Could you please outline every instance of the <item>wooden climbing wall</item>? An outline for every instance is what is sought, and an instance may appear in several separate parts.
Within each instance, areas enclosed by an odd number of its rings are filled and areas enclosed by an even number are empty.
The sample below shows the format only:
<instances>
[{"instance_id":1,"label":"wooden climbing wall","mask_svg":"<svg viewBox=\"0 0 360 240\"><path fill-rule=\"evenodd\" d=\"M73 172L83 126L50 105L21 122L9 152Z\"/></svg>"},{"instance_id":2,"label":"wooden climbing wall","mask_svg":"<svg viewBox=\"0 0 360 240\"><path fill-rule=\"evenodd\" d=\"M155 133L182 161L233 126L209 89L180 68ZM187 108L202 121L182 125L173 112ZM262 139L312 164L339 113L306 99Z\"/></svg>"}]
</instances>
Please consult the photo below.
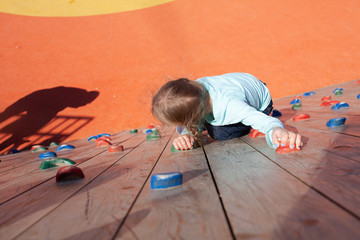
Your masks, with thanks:
<instances>
[{"instance_id":1,"label":"wooden climbing wall","mask_svg":"<svg viewBox=\"0 0 360 240\"><path fill-rule=\"evenodd\" d=\"M39 170L39 154L27 151L0 157L0 239L360 239L360 146L360 112L359 101L360 85L354 81L316 90L314 95L302 98L302 107L296 111L291 108L290 102L294 96L274 100L274 107L284 114L280 118L287 128L302 134L305 145L301 151L288 154L278 154L266 144L264 137L251 138L247 136L218 143L207 138L204 147L185 152L170 152L171 141L176 135L174 128L160 128L162 139L148 140L142 132L132 136L128 131L111 135L112 145L124 145L125 152L109 153L107 147L98 147L87 139L71 142L75 149L58 152L58 157L66 157L74 161L84 171L85 179L60 186L54 181L57 169ZM183 174L183 185L166 190L151 190L149 181L152 174L179 171ZM321 107L321 98L329 94L332 99L346 102L351 106L347 109L331 110L331 106ZM334 117L346 117L346 125L338 127L328 128L325 122ZM294 122L292 117L300 113L310 114L310 119ZM332 91L338 87L344 88L343 94L336 97Z\"/></svg>"}]
</instances>

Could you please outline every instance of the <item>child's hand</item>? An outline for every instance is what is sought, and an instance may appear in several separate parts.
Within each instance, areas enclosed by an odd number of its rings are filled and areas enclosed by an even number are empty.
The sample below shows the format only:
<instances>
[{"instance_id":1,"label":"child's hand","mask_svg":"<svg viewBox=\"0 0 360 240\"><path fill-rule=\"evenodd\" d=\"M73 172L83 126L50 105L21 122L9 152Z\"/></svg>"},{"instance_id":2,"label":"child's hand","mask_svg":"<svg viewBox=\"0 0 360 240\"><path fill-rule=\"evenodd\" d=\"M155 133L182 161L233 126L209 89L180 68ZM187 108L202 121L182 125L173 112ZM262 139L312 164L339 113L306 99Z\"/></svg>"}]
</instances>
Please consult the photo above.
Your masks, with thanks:
<instances>
[{"instance_id":1,"label":"child's hand","mask_svg":"<svg viewBox=\"0 0 360 240\"><path fill-rule=\"evenodd\" d=\"M192 136L188 135L181 135L173 140L173 144L176 149L179 150L188 150L192 148L193 147L194 139Z\"/></svg>"},{"instance_id":2,"label":"child's hand","mask_svg":"<svg viewBox=\"0 0 360 240\"><path fill-rule=\"evenodd\" d=\"M273 127L272 139L273 143L278 146L285 146L289 141L289 146L292 150L293 149L295 145L297 149L300 149L303 144L301 140L301 135L298 134L279 127L275 127L274 129Z\"/></svg>"}]
</instances>

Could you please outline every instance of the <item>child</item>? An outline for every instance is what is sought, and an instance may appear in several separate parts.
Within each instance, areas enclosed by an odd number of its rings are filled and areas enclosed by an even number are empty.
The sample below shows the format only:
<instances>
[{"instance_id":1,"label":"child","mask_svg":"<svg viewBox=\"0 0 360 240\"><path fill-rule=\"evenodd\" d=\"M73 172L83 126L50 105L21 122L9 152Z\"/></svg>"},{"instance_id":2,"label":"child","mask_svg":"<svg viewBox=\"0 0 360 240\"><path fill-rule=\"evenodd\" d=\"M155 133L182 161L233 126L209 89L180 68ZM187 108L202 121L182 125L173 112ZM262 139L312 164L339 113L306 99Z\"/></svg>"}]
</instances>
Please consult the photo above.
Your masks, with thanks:
<instances>
[{"instance_id":1,"label":"child","mask_svg":"<svg viewBox=\"0 0 360 240\"><path fill-rule=\"evenodd\" d=\"M165 124L174 126L181 125L186 127L179 137L173 140L174 147L179 150L191 149L195 140L201 141L201 133L205 128L213 139L218 140L226 140L243 136L249 133L252 128L256 129L265 134L267 143L273 148L277 148L279 145L284 146L288 143L291 149L295 147L299 149L302 145L301 136L285 129L281 121L275 118L268 116L272 110L272 100L268 89L265 84L250 74L244 73L231 73L218 76L200 78L194 82L184 78L168 82L160 88L153 98L152 111L155 117Z\"/></svg>"}]
</instances>

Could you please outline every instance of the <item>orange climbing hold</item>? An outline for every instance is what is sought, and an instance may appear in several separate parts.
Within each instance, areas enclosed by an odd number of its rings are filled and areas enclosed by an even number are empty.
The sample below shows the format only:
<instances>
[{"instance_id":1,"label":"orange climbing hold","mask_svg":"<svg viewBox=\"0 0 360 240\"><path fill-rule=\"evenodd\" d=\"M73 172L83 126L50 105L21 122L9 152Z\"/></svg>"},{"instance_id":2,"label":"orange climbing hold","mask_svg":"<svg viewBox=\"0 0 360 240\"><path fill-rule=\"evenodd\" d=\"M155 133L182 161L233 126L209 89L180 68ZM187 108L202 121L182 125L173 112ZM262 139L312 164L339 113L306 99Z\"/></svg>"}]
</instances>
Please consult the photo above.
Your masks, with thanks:
<instances>
[{"instance_id":1,"label":"orange climbing hold","mask_svg":"<svg viewBox=\"0 0 360 240\"><path fill-rule=\"evenodd\" d=\"M252 129L251 130L249 136L250 138L254 138L258 136L261 136L266 135L264 133L260 132L258 131L260 130Z\"/></svg>"}]
</instances>

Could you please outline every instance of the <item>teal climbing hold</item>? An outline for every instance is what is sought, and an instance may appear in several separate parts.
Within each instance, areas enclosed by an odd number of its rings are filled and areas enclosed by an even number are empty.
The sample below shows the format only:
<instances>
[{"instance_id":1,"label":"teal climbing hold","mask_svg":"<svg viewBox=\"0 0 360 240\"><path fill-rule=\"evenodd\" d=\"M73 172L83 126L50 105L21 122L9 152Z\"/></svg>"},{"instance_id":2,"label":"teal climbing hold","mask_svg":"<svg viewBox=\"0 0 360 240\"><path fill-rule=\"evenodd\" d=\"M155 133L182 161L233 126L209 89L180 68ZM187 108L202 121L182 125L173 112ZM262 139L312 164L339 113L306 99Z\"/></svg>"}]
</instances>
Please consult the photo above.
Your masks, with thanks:
<instances>
[{"instance_id":1,"label":"teal climbing hold","mask_svg":"<svg viewBox=\"0 0 360 240\"><path fill-rule=\"evenodd\" d=\"M58 158L54 159L49 159L42 161L42 162L39 167L39 169L47 169L56 167L60 167L70 165L75 165L76 163L69 159L65 158Z\"/></svg>"}]
</instances>

